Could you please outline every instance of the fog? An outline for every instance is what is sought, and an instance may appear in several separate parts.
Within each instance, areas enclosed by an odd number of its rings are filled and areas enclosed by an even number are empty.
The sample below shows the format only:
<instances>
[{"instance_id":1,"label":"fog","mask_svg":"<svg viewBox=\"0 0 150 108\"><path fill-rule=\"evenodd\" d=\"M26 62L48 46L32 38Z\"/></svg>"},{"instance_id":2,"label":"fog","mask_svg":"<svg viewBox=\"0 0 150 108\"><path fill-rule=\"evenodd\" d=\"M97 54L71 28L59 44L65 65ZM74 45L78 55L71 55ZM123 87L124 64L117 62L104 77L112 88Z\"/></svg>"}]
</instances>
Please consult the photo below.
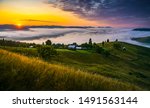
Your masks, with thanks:
<instances>
[{"instance_id":1,"label":"fog","mask_svg":"<svg viewBox=\"0 0 150 108\"><path fill-rule=\"evenodd\" d=\"M30 28L30 30L28 31L1 31L0 34L0 38L4 38L10 40L20 41L23 42L36 43L40 44L44 42L49 39L54 43L59 43L70 44L74 42L78 43L79 44L83 43L88 42L89 38L92 38L93 42L99 43L108 39L111 41L115 41L117 38L120 42L121 41L137 45L148 47L150 47L150 44L141 43L136 41L131 40L131 38L142 37L150 36L150 32L140 31L132 31L132 29L127 29L123 28L117 29L119 28Z\"/></svg>"}]
</instances>

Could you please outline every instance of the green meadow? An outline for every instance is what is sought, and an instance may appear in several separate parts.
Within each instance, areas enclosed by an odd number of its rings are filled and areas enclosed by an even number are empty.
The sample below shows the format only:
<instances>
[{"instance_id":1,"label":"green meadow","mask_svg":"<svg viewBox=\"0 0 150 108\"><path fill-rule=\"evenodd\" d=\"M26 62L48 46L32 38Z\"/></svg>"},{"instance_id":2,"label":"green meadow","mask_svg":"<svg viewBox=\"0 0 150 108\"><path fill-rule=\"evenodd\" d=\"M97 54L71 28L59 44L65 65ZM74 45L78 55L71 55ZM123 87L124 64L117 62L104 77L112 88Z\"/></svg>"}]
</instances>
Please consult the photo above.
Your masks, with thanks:
<instances>
[{"instance_id":1,"label":"green meadow","mask_svg":"<svg viewBox=\"0 0 150 108\"><path fill-rule=\"evenodd\" d=\"M0 47L0 86L0 90L96 90L101 91L105 90L110 91L122 91L127 90L125 91L136 90L150 90L150 49L148 48L133 45L121 42L118 42L121 46L126 48L126 50L118 49L114 47L115 42L107 42L103 47L102 43L97 45L101 47L110 52L110 56L105 56L104 54L98 53L92 50L75 50L61 49L57 49L57 55L49 59L44 59L40 57L38 53L37 48L11 47L3 46Z\"/></svg>"}]
</instances>

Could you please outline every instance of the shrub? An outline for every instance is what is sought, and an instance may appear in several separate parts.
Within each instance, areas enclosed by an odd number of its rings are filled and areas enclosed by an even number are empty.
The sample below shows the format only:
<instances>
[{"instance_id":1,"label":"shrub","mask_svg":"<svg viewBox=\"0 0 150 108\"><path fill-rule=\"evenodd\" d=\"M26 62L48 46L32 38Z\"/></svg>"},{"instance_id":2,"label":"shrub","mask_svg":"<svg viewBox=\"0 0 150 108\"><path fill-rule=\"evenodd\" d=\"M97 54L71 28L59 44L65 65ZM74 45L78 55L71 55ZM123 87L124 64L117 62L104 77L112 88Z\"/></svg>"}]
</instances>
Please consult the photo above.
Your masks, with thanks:
<instances>
[{"instance_id":1,"label":"shrub","mask_svg":"<svg viewBox=\"0 0 150 108\"><path fill-rule=\"evenodd\" d=\"M103 55L107 57L110 55L110 51L107 50L102 47L101 47L97 45L95 47L95 51L98 53Z\"/></svg>"},{"instance_id":2,"label":"shrub","mask_svg":"<svg viewBox=\"0 0 150 108\"><path fill-rule=\"evenodd\" d=\"M88 49L92 49L93 46L87 43L83 43L82 45L81 43L81 47Z\"/></svg>"},{"instance_id":3,"label":"shrub","mask_svg":"<svg viewBox=\"0 0 150 108\"><path fill-rule=\"evenodd\" d=\"M100 47L101 46L96 46L95 49L96 52L102 54L104 52L104 48Z\"/></svg>"},{"instance_id":4,"label":"shrub","mask_svg":"<svg viewBox=\"0 0 150 108\"><path fill-rule=\"evenodd\" d=\"M105 49L103 53L106 57L110 56L110 51L106 50Z\"/></svg>"},{"instance_id":5,"label":"shrub","mask_svg":"<svg viewBox=\"0 0 150 108\"><path fill-rule=\"evenodd\" d=\"M122 47L123 46L119 43L114 43L113 46L115 49L120 50Z\"/></svg>"},{"instance_id":6,"label":"shrub","mask_svg":"<svg viewBox=\"0 0 150 108\"><path fill-rule=\"evenodd\" d=\"M54 56L57 55L57 51L51 46L41 46L37 48L37 49L39 56L45 59L49 59Z\"/></svg>"}]
</instances>

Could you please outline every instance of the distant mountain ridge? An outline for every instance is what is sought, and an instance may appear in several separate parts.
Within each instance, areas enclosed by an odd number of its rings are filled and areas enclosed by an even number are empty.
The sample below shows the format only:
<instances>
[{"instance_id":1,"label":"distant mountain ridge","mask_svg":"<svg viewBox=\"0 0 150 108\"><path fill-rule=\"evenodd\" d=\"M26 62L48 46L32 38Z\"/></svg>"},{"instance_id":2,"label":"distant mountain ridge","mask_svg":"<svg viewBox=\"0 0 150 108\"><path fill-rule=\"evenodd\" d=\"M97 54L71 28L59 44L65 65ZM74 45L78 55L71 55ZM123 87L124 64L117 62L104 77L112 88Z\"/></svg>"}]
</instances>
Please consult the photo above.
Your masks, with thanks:
<instances>
[{"instance_id":1,"label":"distant mountain ridge","mask_svg":"<svg viewBox=\"0 0 150 108\"><path fill-rule=\"evenodd\" d=\"M6 25L0 25L0 31L3 30L29 30L29 28L25 26L23 26L19 28L17 26L9 24L4 24Z\"/></svg>"},{"instance_id":2,"label":"distant mountain ridge","mask_svg":"<svg viewBox=\"0 0 150 108\"><path fill-rule=\"evenodd\" d=\"M42 25L44 26L40 25L38 26L23 26L20 28L18 29L21 30L29 30L29 28L96 28L92 26L59 26L53 25L47 26L49 25ZM9 29L14 30L18 30L17 26L10 24L3 24L5 25L0 25L0 30L4 30ZM99 26L98 28L113 28L109 26L104 26L106 27Z\"/></svg>"},{"instance_id":3,"label":"distant mountain ridge","mask_svg":"<svg viewBox=\"0 0 150 108\"><path fill-rule=\"evenodd\" d=\"M134 29L132 30L134 31L150 31L150 28L136 28Z\"/></svg>"}]
</instances>

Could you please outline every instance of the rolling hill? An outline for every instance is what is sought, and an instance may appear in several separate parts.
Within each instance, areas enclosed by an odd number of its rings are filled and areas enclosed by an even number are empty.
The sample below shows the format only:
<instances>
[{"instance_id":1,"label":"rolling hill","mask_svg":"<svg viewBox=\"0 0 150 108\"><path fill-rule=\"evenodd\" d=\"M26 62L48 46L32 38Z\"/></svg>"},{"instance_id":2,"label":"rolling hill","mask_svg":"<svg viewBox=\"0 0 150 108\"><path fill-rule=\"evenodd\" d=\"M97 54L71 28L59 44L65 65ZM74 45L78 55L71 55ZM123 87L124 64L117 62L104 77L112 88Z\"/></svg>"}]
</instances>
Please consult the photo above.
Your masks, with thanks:
<instances>
[{"instance_id":1,"label":"rolling hill","mask_svg":"<svg viewBox=\"0 0 150 108\"><path fill-rule=\"evenodd\" d=\"M31 48L9 47L1 47L0 54L0 74L1 72L0 80L1 90L129 90L150 90L150 49L125 43L120 42L121 45L126 48L126 51L115 49L113 46L114 43L109 43L105 44L104 48L110 51L111 55L107 57L101 54L96 53L92 51L86 50L78 50L74 51L65 49L57 49L58 55L51 59L46 61L41 58L39 58L37 52L36 48ZM101 46L101 44L98 45Z\"/></svg>"}]
</instances>

